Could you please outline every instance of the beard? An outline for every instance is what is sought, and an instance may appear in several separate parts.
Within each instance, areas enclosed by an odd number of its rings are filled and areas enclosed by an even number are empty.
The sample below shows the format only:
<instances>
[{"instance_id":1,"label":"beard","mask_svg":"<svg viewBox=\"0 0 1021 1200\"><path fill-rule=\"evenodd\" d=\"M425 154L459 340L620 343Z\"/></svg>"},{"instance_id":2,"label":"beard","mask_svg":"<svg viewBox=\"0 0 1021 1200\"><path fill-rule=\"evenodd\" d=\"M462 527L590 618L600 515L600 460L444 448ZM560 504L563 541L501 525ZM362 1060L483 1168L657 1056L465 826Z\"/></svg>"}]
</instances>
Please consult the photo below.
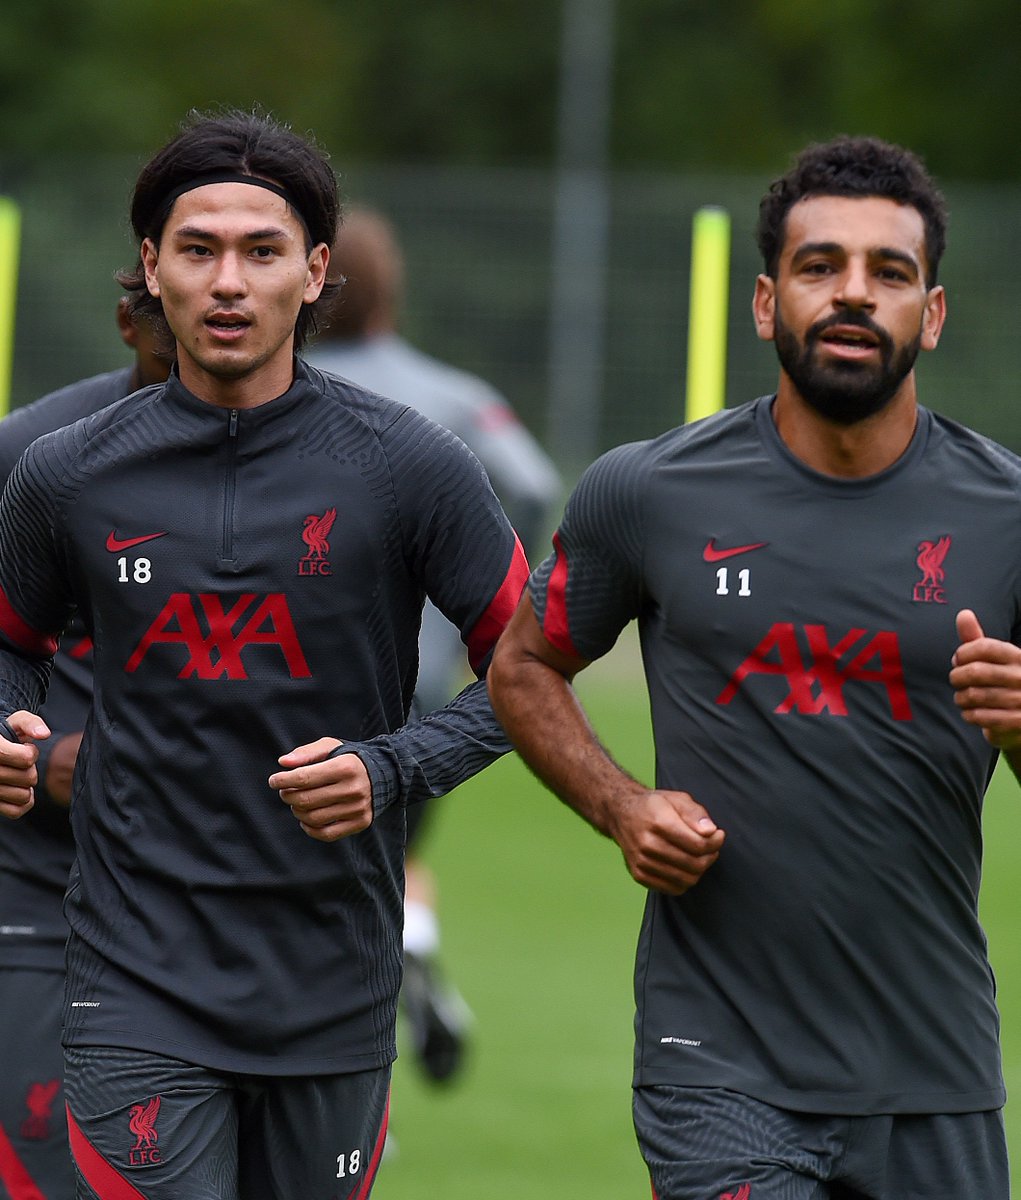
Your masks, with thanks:
<instances>
[{"instance_id":1,"label":"beard","mask_svg":"<svg viewBox=\"0 0 1021 1200\"><path fill-rule=\"evenodd\" d=\"M836 424L850 426L873 416L888 405L914 366L920 349L921 333L908 343L898 348L887 333L864 313L853 312L819 321L809 328L802 344L791 329L785 325L777 309L775 320L774 342L781 366L794 384L800 396L823 417ZM838 325L866 329L877 338L880 354L879 364L851 362L821 362L817 355L818 342L827 330Z\"/></svg>"}]
</instances>

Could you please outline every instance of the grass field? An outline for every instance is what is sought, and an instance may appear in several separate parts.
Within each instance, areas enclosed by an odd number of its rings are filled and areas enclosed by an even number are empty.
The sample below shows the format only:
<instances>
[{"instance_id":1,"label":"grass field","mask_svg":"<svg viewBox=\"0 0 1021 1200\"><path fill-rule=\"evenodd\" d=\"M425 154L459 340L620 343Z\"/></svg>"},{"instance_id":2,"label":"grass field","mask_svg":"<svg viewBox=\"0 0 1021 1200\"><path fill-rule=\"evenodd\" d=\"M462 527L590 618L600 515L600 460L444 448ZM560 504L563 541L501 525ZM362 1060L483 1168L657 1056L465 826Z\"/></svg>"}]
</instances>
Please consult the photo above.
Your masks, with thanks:
<instances>
[{"instance_id":1,"label":"grass field","mask_svg":"<svg viewBox=\"0 0 1021 1200\"><path fill-rule=\"evenodd\" d=\"M616 847L598 836L538 785L515 757L509 757L444 801L425 848L440 881L445 960L476 1016L474 1051L464 1076L447 1089L424 1084L408 1051L395 1068L391 1122L397 1152L383 1164L375 1194L382 1200L540 1200L619 1200L650 1195L630 1124L631 968L643 894L630 880ZM986 806L987 849L983 912L1000 987L1007 1086L1021 1098L1021 948L1014 928L1021 890L1021 798L1007 772L998 775ZM651 778L651 750L644 696L627 647L583 675L579 685L598 728L619 759L643 778ZM1021 1099L1006 1111L1016 1173L1021 1169Z\"/></svg>"}]
</instances>

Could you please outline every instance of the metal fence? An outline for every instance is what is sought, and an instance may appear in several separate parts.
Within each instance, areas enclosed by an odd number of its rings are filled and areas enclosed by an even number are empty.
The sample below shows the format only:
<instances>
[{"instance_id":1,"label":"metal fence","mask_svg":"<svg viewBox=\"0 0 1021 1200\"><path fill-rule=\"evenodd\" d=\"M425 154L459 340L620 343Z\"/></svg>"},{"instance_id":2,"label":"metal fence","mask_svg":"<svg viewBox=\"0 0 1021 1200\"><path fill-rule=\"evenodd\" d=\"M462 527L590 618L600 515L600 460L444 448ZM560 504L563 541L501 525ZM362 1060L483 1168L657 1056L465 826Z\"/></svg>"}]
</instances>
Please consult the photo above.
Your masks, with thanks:
<instances>
[{"instance_id":1,"label":"metal fence","mask_svg":"<svg viewBox=\"0 0 1021 1200\"><path fill-rule=\"evenodd\" d=\"M489 378L512 401L528 425L546 442L555 426L550 392L551 246L555 180L549 171L352 166L342 171L342 188L348 201L377 205L390 215L400 231L407 257L408 292L403 330L420 348ZM703 204L722 204L733 218L727 394L730 406L772 389L777 371L773 349L755 338L749 307L759 264L752 236L758 201L768 179L621 174L609 180L610 223L599 393L591 398L592 437L580 458L622 441L654 435L681 420L686 357L691 219ZM115 268L132 264L134 254L126 214L138 162L64 163L30 171L0 161L0 189L23 205L23 231L12 402L18 405L65 383L127 362L114 325ZM948 185L952 229L942 277L948 288L950 315L940 349L919 359L920 396L924 402L1021 451L1021 413L1017 402L1021 359L1011 292L1021 245L1021 188ZM577 464L568 444L550 447L570 478Z\"/></svg>"}]
</instances>

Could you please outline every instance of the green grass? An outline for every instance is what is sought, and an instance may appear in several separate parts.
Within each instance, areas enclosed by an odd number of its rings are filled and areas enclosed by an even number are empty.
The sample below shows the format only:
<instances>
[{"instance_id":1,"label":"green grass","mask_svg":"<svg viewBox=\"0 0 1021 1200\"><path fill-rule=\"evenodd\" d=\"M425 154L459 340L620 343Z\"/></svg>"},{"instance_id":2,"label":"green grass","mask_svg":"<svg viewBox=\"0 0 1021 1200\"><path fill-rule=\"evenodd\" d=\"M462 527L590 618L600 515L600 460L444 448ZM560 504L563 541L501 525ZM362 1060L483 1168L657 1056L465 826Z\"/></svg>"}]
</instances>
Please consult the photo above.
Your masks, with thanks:
<instances>
[{"instance_id":1,"label":"green grass","mask_svg":"<svg viewBox=\"0 0 1021 1200\"><path fill-rule=\"evenodd\" d=\"M616 846L601 838L536 783L516 757L509 757L446 799L428 838L425 855L437 871L443 927L443 959L476 1016L473 1051L464 1075L446 1088L424 1083L409 1049L395 1067L391 1117L396 1153L384 1162L375 1193L382 1200L417 1200L438 1195L447 1200L546 1200L618 1200L649 1195L649 1184L631 1129L632 960L644 893L630 880ZM987 851L983 911L1000 988L1007 1087L1021 1096L1021 946L1015 932L1021 858L1021 795L1006 771L997 775L987 803ZM619 759L642 778L651 778L651 750L644 694L627 647L582 676L580 685L595 724ZM1021 1098L1006 1116L1017 1170L1021 1169Z\"/></svg>"}]
</instances>

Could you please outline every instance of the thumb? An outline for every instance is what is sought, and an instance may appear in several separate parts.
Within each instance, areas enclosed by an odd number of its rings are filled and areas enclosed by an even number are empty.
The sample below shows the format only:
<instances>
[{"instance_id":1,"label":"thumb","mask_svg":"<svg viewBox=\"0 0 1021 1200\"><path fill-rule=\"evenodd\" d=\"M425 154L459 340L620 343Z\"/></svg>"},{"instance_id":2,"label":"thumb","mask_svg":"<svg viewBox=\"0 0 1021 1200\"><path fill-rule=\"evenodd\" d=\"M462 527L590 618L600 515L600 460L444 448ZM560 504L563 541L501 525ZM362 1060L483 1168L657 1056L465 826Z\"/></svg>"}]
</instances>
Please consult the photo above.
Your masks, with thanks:
<instances>
[{"instance_id":1,"label":"thumb","mask_svg":"<svg viewBox=\"0 0 1021 1200\"><path fill-rule=\"evenodd\" d=\"M277 761L281 766L291 769L323 761L330 756L331 752L343 743L337 738L323 737L314 742L300 746L280 756Z\"/></svg>"},{"instance_id":2,"label":"thumb","mask_svg":"<svg viewBox=\"0 0 1021 1200\"><path fill-rule=\"evenodd\" d=\"M985 635L975 613L971 610L965 609L958 613L956 619L956 627L958 636L962 644L980 639Z\"/></svg>"},{"instance_id":3,"label":"thumb","mask_svg":"<svg viewBox=\"0 0 1021 1200\"><path fill-rule=\"evenodd\" d=\"M49 728L43 720L35 714L22 710L18 710L6 718L6 723L8 727L14 734L17 741L23 743L35 740L43 740L49 737L51 732Z\"/></svg>"}]
</instances>

